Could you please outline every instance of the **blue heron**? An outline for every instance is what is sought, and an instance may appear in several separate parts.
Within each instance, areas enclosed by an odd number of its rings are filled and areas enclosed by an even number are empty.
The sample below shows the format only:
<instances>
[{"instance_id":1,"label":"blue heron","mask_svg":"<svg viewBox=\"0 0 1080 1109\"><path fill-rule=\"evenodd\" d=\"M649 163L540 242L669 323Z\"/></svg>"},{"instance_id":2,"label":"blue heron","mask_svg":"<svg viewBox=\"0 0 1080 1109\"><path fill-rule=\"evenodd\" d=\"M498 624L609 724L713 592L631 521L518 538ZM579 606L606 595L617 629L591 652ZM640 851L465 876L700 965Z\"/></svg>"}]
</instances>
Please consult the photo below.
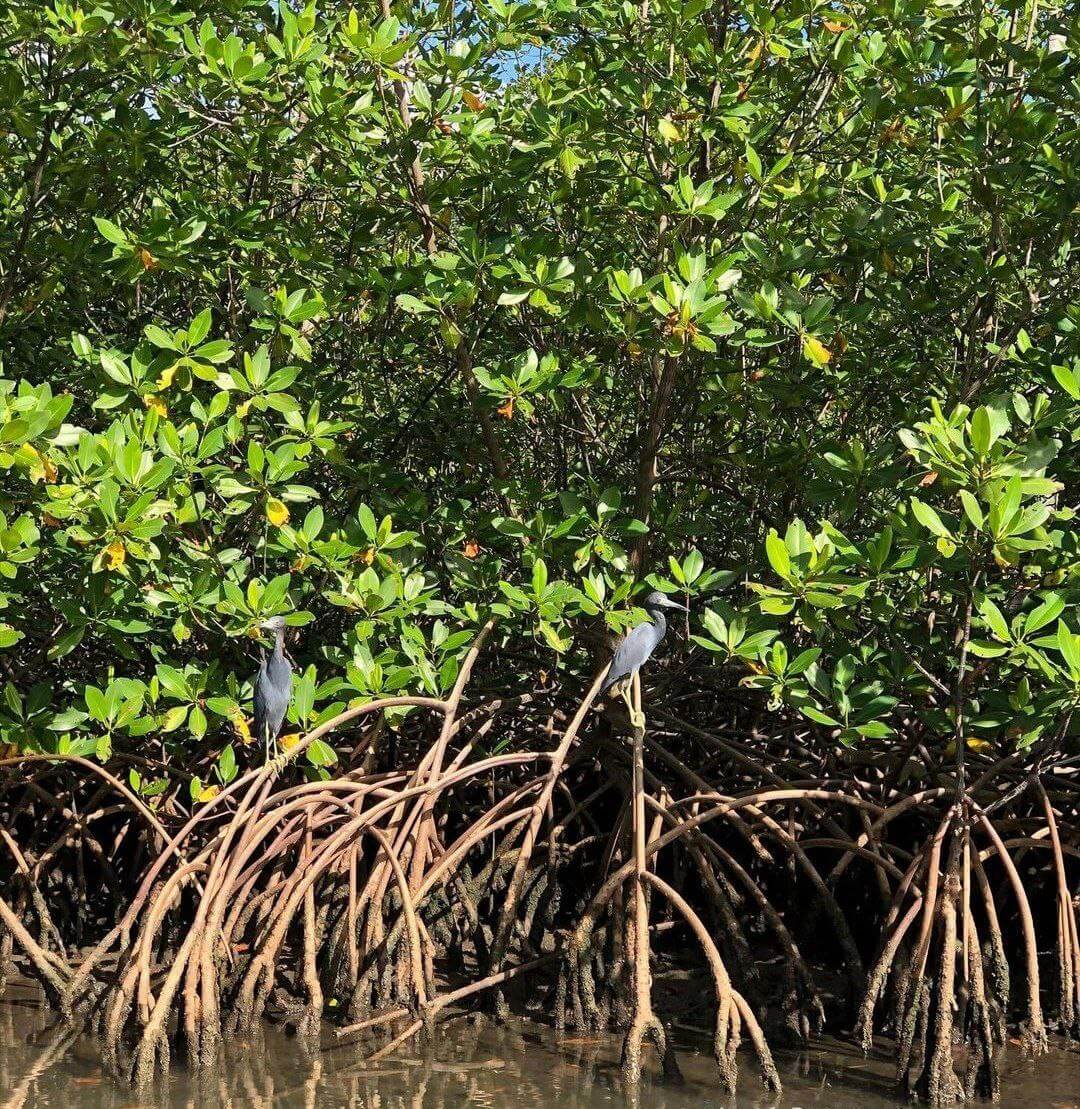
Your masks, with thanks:
<instances>
[{"instance_id":1,"label":"blue heron","mask_svg":"<svg viewBox=\"0 0 1080 1109\"><path fill-rule=\"evenodd\" d=\"M652 655L666 634L667 624L663 609L668 608L687 612L687 607L672 600L659 591L653 591L644 599L643 606L649 616L649 620L633 628L620 642L613 656L607 676L601 690L601 696L616 685L621 685L621 691L628 708L632 725L640 728L643 724L642 714L634 709L629 698L629 690L634 677L640 668Z\"/></svg>"},{"instance_id":2,"label":"blue heron","mask_svg":"<svg viewBox=\"0 0 1080 1109\"><path fill-rule=\"evenodd\" d=\"M267 762L273 745L276 754L276 743L291 699L292 667L284 652L285 617L278 615L268 619L258 626L275 634L274 648L268 659L264 653L260 660L259 670L254 680L254 733L264 744Z\"/></svg>"}]
</instances>

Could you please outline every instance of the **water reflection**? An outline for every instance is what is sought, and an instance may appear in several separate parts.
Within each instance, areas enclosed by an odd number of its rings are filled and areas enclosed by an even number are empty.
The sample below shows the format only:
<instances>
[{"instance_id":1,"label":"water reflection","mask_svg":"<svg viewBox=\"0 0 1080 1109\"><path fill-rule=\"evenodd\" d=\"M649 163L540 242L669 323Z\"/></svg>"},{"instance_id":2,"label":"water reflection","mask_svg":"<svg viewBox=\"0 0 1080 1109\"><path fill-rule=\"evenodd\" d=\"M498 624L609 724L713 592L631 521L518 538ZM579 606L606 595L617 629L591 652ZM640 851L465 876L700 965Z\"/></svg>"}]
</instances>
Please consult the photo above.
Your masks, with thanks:
<instances>
[{"instance_id":1,"label":"water reflection","mask_svg":"<svg viewBox=\"0 0 1080 1109\"><path fill-rule=\"evenodd\" d=\"M166 1084L144 1099L102 1074L93 1041L76 1040L53 1026L51 1017L29 991L0 1003L0 1109L77 1105L99 1109L205 1109L236 1106L345 1107L352 1109L437 1109L456 1106L579 1109L627 1105L618 1080L618 1047L609 1038L557 1037L546 1027L524 1021L505 1026L478 1016L463 1016L443 1024L436 1041L413 1051L407 1048L374 1064L365 1063L361 1046L346 1044L311 1053L301 1041L272 1026L230 1045L221 1068L195 1078L178 1065ZM707 1041L688 1029L677 1029L684 1082L675 1084L649 1079L640 1092L640 1109L696 1109L703 1106L827 1107L831 1109L884 1109L904 1104L891 1096L891 1068L884 1054L867 1060L850 1045L830 1041L807 1051L777 1053L785 1090L778 1100L762 1094L750 1058L744 1061L736 1099L718 1097ZM1032 1063L1011 1050L1004 1069L1002 1105L1073 1109L1080 1104L1080 1053L1060 1048L1039 1067L1037 1080Z\"/></svg>"}]
</instances>

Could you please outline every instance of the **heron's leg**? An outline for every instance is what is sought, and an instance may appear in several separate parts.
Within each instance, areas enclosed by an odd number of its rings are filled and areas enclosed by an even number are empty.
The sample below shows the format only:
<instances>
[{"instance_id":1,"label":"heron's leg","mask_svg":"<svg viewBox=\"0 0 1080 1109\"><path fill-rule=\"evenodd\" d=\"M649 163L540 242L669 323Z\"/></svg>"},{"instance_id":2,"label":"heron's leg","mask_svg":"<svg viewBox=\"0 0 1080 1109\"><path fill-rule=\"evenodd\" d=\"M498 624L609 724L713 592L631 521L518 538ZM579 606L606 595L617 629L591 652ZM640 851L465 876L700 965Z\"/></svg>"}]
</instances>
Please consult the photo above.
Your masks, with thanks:
<instances>
[{"instance_id":1,"label":"heron's leg","mask_svg":"<svg viewBox=\"0 0 1080 1109\"><path fill-rule=\"evenodd\" d=\"M643 713L635 702L631 695L631 690L636 688L639 702L640 690L639 680L636 673L623 684L621 694L627 708L631 725L635 729L643 729L645 725L645 718Z\"/></svg>"},{"instance_id":2,"label":"heron's leg","mask_svg":"<svg viewBox=\"0 0 1080 1109\"><path fill-rule=\"evenodd\" d=\"M283 771L288 762L288 756L284 753L276 753L272 759L268 760L268 764L271 769L271 776L276 777ZM275 741L274 746L275 751L277 751L277 745Z\"/></svg>"},{"instance_id":3,"label":"heron's leg","mask_svg":"<svg viewBox=\"0 0 1080 1109\"><path fill-rule=\"evenodd\" d=\"M270 776L275 777L281 773L288 761L286 755L279 752L277 738L271 736L268 728L264 735L264 749L265 753L264 764L270 767Z\"/></svg>"},{"instance_id":4,"label":"heron's leg","mask_svg":"<svg viewBox=\"0 0 1080 1109\"><path fill-rule=\"evenodd\" d=\"M620 685L620 695L627 709L632 726L634 721L634 710L630 693L630 682L628 681L624 684Z\"/></svg>"}]
</instances>

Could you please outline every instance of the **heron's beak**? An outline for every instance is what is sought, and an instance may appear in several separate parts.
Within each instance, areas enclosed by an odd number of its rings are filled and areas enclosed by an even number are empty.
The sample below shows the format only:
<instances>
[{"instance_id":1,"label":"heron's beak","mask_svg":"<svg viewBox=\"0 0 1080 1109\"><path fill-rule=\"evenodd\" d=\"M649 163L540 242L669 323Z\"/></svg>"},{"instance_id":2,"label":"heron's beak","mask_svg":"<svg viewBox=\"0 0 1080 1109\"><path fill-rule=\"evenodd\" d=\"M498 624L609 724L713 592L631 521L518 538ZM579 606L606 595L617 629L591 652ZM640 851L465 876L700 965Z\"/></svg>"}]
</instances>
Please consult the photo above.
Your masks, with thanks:
<instances>
[{"instance_id":1,"label":"heron's beak","mask_svg":"<svg viewBox=\"0 0 1080 1109\"><path fill-rule=\"evenodd\" d=\"M662 606L685 612L689 611L688 606L674 601L665 596L659 602Z\"/></svg>"},{"instance_id":2,"label":"heron's beak","mask_svg":"<svg viewBox=\"0 0 1080 1109\"><path fill-rule=\"evenodd\" d=\"M274 617L267 620L256 625L255 636L261 642L265 643L267 639L266 633L269 632L271 640L278 630L277 626L274 622Z\"/></svg>"}]
</instances>

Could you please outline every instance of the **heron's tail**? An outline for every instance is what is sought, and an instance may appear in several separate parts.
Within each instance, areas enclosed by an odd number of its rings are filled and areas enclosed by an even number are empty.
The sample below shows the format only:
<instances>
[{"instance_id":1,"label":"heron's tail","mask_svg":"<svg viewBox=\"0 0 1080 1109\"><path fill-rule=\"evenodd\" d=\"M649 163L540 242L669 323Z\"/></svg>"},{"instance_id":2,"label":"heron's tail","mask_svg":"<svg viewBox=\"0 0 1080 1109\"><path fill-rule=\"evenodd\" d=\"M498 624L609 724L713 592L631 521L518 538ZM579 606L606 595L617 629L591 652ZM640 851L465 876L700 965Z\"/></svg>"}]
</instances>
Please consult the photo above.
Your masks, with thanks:
<instances>
[{"instance_id":1,"label":"heron's tail","mask_svg":"<svg viewBox=\"0 0 1080 1109\"><path fill-rule=\"evenodd\" d=\"M614 687L627 680L629 675L625 673L617 673L613 674L609 674L602 685L597 696L601 698L606 694Z\"/></svg>"}]
</instances>

